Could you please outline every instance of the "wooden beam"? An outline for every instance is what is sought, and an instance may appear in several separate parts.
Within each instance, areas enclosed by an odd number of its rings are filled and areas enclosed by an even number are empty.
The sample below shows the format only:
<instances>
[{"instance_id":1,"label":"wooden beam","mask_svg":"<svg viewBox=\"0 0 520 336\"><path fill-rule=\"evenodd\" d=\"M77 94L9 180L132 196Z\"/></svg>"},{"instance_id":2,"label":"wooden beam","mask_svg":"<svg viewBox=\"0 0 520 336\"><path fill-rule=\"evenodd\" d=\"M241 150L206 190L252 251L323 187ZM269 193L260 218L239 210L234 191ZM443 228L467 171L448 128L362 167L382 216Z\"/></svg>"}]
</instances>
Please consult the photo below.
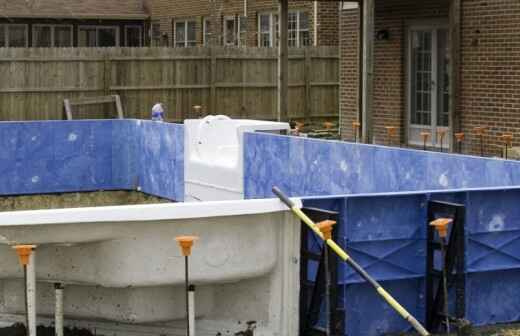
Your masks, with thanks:
<instances>
[{"instance_id":1,"label":"wooden beam","mask_svg":"<svg viewBox=\"0 0 520 336\"><path fill-rule=\"evenodd\" d=\"M450 96L449 103L450 119L449 121L451 133L450 140L450 147L451 151L456 150L454 145L456 142L454 138L455 134L461 131L459 104L460 98L460 77L461 55L460 51L461 35L461 0L450 0L449 17L449 37L450 59Z\"/></svg>"},{"instance_id":2,"label":"wooden beam","mask_svg":"<svg viewBox=\"0 0 520 336\"><path fill-rule=\"evenodd\" d=\"M278 57L278 110L277 116L279 121L287 120L288 112L288 0L279 0L279 33L280 37L278 49L279 52Z\"/></svg>"},{"instance_id":3,"label":"wooden beam","mask_svg":"<svg viewBox=\"0 0 520 336\"><path fill-rule=\"evenodd\" d=\"M375 0L363 0L363 36L361 37L363 40L363 47L362 51L363 55L362 66L362 130L362 138L364 143L372 143L373 139L373 124L372 120L373 114L373 81L374 63L373 56L374 34L375 1Z\"/></svg>"}]
</instances>

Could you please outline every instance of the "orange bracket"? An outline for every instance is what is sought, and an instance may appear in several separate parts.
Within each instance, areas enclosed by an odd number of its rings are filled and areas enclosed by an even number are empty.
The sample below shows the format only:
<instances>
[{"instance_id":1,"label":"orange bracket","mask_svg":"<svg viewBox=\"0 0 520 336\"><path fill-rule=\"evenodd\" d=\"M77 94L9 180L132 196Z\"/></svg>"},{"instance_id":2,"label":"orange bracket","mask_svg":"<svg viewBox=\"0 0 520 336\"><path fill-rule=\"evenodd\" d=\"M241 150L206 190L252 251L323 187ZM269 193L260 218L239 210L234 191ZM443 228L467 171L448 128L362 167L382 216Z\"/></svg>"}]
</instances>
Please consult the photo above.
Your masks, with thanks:
<instances>
[{"instance_id":1,"label":"orange bracket","mask_svg":"<svg viewBox=\"0 0 520 336\"><path fill-rule=\"evenodd\" d=\"M197 236L179 236L174 239L179 243L179 245L182 251L183 256L187 256L186 257L191 255L191 250L194 243L196 241L199 239Z\"/></svg>"},{"instance_id":2,"label":"orange bracket","mask_svg":"<svg viewBox=\"0 0 520 336\"><path fill-rule=\"evenodd\" d=\"M456 133L454 134L457 141L457 142L461 143L460 142L464 141L465 137L465 133L461 132L460 133Z\"/></svg>"},{"instance_id":3,"label":"orange bracket","mask_svg":"<svg viewBox=\"0 0 520 336\"><path fill-rule=\"evenodd\" d=\"M29 263L29 259L31 255L33 250L36 248L36 245L15 245L17 246L13 246L19 258L20 264L23 266L27 266Z\"/></svg>"},{"instance_id":4,"label":"orange bracket","mask_svg":"<svg viewBox=\"0 0 520 336\"><path fill-rule=\"evenodd\" d=\"M330 130L334 125L334 123L330 122L326 121L328 122L324 122L323 125L326 128L324 129Z\"/></svg>"},{"instance_id":5,"label":"orange bracket","mask_svg":"<svg viewBox=\"0 0 520 336\"><path fill-rule=\"evenodd\" d=\"M430 226L433 226L436 230L441 238L446 238L448 233L448 227L453 221L453 219L447 218L440 218L431 222L430 221Z\"/></svg>"},{"instance_id":6,"label":"orange bracket","mask_svg":"<svg viewBox=\"0 0 520 336\"><path fill-rule=\"evenodd\" d=\"M387 126L384 128L386 128L388 135L388 136L392 137L396 135L397 131L397 127L393 126Z\"/></svg>"},{"instance_id":7,"label":"orange bracket","mask_svg":"<svg viewBox=\"0 0 520 336\"><path fill-rule=\"evenodd\" d=\"M478 135L479 136L483 136L486 132L486 127L474 127L474 133Z\"/></svg>"},{"instance_id":8,"label":"orange bracket","mask_svg":"<svg viewBox=\"0 0 520 336\"><path fill-rule=\"evenodd\" d=\"M329 240L333 238L332 237L333 226L336 225L336 221L330 220L326 220L316 224L319 229L322 233L324 237L325 240Z\"/></svg>"},{"instance_id":9,"label":"orange bracket","mask_svg":"<svg viewBox=\"0 0 520 336\"><path fill-rule=\"evenodd\" d=\"M423 142L427 142L427 141L431 134L428 132L421 132L420 134L421 138L422 136Z\"/></svg>"},{"instance_id":10,"label":"orange bracket","mask_svg":"<svg viewBox=\"0 0 520 336\"><path fill-rule=\"evenodd\" d=\"M506 144L505 145L510 147L512 144L513 139L513 135L511 134L503 134L501 137L502 141Z\"/></svg>"}]
</instances>

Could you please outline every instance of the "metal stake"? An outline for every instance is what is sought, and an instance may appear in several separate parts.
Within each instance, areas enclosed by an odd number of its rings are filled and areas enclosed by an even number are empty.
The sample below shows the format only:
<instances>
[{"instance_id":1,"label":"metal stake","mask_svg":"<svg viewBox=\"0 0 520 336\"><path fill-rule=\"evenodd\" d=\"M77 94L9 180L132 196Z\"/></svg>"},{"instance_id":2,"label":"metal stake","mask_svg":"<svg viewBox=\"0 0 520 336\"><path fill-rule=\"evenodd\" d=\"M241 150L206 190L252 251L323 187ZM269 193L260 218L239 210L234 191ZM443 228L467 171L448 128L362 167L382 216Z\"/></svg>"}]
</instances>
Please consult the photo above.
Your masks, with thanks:
<instances>
[{"instance_id":1,"label":"metal stake","mask_svg":"<svg viewBox=\"0 0 520 336\"><path fill-rule=\"evenodd\" d=\"M190 326L190 308L189 300L190 292L189 294L190 289L189 282L189 257L191 254L191 249L195 241L199 238L195 236L180 236L175 238L181 248L182 253L185 258L185 294L186 316L186 336L190 336L190 327L194 330L194 326Z\"/></svg>"}]
</instances>

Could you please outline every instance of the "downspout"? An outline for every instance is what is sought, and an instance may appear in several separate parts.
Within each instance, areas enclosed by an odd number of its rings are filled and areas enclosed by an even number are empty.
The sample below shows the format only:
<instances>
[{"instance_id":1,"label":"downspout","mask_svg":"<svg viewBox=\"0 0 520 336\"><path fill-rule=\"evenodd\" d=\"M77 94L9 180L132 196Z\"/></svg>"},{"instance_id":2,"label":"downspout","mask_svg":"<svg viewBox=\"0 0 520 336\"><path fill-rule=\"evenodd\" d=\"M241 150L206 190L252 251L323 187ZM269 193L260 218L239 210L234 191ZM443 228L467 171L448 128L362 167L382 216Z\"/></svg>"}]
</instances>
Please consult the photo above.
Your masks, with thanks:
<instances>
[{"instance_id":1,"label":"downspout","mask_svg":"<svg viewBox=\"0 0 520 336\"><path fill-rule=\"evenodd\" d=\"M313 8L313 20L314 40L313 38L314 42L313 45L316 46L318 45L318 1L314 1Z\"/></svg>"}]
</instances>

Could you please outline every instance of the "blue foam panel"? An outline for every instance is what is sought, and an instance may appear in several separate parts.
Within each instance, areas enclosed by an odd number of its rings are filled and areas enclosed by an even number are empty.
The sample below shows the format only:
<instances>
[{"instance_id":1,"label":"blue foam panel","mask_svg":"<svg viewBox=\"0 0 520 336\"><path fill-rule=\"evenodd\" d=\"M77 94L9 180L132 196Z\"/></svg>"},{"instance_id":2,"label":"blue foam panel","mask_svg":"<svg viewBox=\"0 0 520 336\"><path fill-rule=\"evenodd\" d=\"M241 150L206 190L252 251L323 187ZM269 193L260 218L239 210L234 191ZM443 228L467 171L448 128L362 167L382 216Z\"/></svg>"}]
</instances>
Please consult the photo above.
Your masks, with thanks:
<instances>
[{"instance_id":1,"label":"blue foam panel","mask_svg":"<svg viewBox=\"0 0 520 336\"><path fill-rule=\"evenodd\" d=\"M272 197L271 189L274 184L293 196L313 196L433 190L446 190L520 185L520 163L512 161L500 160L433 152L368 145L257 133L247 133L245 137L244 166L244 182L246 198L255 198Z\"/></svg>"},{"instance_id":2,"label":"blue foam panel","mask_svg":"<svg viewBox=\"0 0 520 336\"><path fill-rule=\"evenodd\" d=\"M184 199L183 167L184 153L184 131L182 125L136 120L89 120L85 121L4 122L0 122L0 195L14 195L108 190L136 190L173 200L180 201Z\"/></svg>"}]
</instances>

